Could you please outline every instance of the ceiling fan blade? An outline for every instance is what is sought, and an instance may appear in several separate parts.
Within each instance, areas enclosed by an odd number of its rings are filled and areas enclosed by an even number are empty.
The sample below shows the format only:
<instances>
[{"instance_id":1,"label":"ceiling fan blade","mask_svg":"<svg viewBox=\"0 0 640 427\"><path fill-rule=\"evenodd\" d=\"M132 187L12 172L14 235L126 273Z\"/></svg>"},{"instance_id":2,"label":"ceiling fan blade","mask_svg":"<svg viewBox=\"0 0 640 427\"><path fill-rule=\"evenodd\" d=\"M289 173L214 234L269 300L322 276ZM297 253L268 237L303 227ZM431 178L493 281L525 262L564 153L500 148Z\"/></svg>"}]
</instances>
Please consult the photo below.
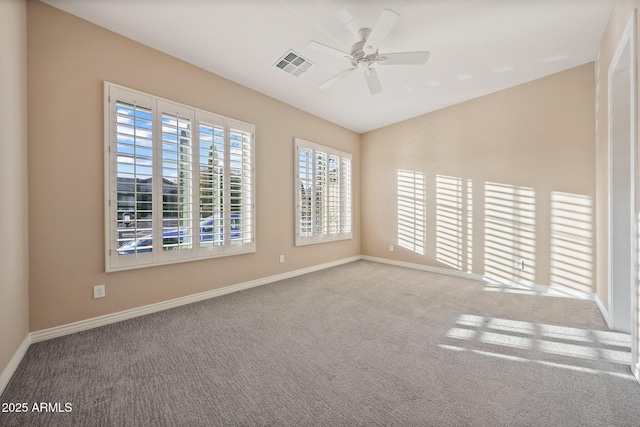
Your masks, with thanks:
<instances>
[{"instance_id":1,"label":"ceiling fan blade","mask_svg":"<svg viewBox=\"0 0 640 427\"><path fill-rule=\"evenodd\" d=\"M371 54L375 52L397 23L399 19L399 15L395 12L386 8L382 12L379 18L368 37L364 45L363 50L366 54Z\"/></svg>"},{"instance_id":2,"label":"ceiling fan blade","mask_svg":"<svg viewBox=\"0 0 640 427\"><path fill-rule=\"evenodd\" d=\"M381 65L420 65L425 64L428 60L430 55L430 51L421 51L419 52L403 52L395 53L381 54L377 62Z\"/></svg>"},{"instance_id":3,"label":"ceiling fan blade","mask_svg":"<svg viewBox=\"0 0 640 427\"><path fill-rule=\"evenodd\" d=\"M357 69L355 68L349 68L331 78L320 85L319 86L320 89L325 89L331 86L337 82L338 81L344 78Z\"/></svg>"},{"instance_id":4,"label":"ceiling fan blade","mask_svg":"<svg viewBox=\"0 0 640 427\"><path fill-rule=\"evenodd\" d=\"M307 48L341 60L353 61L352 56L347 53L326 45L315 41L311 41L307 44Z\"/></svg>"},{"instance_id":5,"label":"ceiling fan blade","mask_svg":"<svg viewBox=\"0 0 640 427\"><path fill-rule=\"evenodd\" d=\"M365 70L365 78L371 94L374 95L382 91L382 87L376 71L370 67Z\"/></svg>"}]
</instances>

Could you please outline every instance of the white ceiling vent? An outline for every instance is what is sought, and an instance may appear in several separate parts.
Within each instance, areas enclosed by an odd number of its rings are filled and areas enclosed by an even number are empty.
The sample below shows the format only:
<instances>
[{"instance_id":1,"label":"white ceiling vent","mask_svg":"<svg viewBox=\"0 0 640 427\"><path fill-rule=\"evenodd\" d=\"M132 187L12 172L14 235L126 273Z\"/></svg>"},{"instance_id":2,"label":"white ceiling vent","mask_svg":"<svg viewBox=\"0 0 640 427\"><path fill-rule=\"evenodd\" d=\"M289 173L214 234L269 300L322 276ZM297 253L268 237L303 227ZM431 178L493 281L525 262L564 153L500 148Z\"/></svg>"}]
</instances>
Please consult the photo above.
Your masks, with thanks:
<instances>
[{"instance_id":1,"label":"white ceiling vent","mask_svg":"<svg viewBox=\"0 0 640 427\"><path fill-rule=\"evenodd\" d=\"M286 54L281 57L275 64L275 66L290 74L291 74L297 77L315 65L310 61L291 50L289 50Z\"/></svg>"}]
</instances>

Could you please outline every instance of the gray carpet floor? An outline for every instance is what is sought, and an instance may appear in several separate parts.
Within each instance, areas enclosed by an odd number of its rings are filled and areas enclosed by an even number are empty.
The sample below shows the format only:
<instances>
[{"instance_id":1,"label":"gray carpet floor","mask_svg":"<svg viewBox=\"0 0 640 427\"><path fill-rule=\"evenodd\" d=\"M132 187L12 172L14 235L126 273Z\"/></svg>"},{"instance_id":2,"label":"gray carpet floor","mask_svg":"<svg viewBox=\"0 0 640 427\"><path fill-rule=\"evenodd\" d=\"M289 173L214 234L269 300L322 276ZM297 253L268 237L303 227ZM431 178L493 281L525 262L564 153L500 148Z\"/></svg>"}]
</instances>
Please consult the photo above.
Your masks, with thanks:
<instances>
[{"instance_id":1,"label":"gray carpet floor","mask_svg":"<svg viewBox=\"0 0 640 427\"><path fill-rule=\"evenodd\" d=\"M630 336L609 331L594 302L494 291L480 282L362 261L357 262L32 345L2 396L0 402L46 402L73 405L70 413L0 413L0 426L476 426L640 426L640 387L629 371Z\"/></svg>"}]
</instances>

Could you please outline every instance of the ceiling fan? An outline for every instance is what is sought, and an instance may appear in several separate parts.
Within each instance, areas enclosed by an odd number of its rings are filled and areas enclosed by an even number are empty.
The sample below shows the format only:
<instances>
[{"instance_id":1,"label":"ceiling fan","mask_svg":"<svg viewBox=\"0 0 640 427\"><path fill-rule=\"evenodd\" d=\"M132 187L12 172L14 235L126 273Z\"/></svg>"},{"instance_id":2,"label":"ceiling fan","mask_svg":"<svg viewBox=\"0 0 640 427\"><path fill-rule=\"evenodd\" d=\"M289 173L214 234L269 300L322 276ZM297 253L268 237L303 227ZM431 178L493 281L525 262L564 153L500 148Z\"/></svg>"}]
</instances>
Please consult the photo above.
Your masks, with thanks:
<instances>
[{"instance_id":1,"label":"ceiling fan","mask_svg":"<svg viewBox=\"0 0 640 427\"><path fill-rule=\"evenodd\" d=\"M378 49L399 20L399 15L391 10L385 8L372 29L366 28L360 29L357 34L360 40L351 46L351 53L347 53L340 50L312 40L307 44L308 48L336 58L348 61L352 65L340 73L319 85L319 89L326 89L347 76L359 68L364 69L364 75L371 95L381 92L382 87L376 71L372 66L376 64L383 65L421 65L426 63L430 55L429 51L387 53L379 53Z\"/></svg>"}]
</instances>

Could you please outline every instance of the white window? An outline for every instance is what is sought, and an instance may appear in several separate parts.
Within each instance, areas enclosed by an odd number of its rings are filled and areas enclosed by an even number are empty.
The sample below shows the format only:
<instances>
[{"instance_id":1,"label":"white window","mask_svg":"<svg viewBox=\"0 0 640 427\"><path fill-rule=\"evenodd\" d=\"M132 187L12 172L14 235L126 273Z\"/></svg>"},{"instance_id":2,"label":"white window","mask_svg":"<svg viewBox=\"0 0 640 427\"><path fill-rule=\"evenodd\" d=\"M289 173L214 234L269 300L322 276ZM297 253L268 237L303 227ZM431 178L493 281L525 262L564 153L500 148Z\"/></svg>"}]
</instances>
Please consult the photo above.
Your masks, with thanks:
<instances>
[{"instance_id":1,"label":"white window","mask_svg":"<svg viewBox=\"0 0 640 427\"><path fill-rule=\"evenodd\" d=\"M299 138L295 138L295 164L296 190L296 246L352 238L352 189L351 154L310 142Z\"/></svg>"},{"instance_id":2,"label":"white window","mask_svg":"<svg viewBox=\"0 0 640 427\"><path fill-rule=\"evenodd\" d=\"M254 184L254 126L105 82L105 193L106 271L111 271L251 252L255 251Z\"/></svg>"}]
</instances>

